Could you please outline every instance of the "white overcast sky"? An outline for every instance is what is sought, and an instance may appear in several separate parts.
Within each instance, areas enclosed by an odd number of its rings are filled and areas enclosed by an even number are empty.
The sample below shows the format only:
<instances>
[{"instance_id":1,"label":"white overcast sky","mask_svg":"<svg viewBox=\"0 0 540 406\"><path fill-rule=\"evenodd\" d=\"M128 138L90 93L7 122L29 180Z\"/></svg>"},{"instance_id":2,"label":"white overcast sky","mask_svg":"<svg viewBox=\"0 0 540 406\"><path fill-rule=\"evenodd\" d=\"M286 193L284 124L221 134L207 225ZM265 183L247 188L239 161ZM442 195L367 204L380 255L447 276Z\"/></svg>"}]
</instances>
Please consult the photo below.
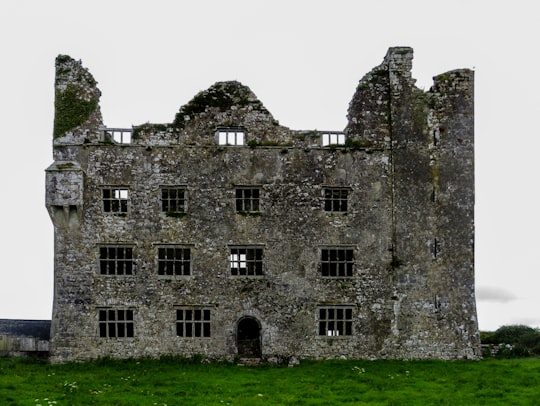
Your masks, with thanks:
<instances>
[{"instance_id":1,"label":"white overcast sky","mask_svg":"<svg viewBox=\"0 0 540 406\"><path fill-rule=\"evenodd\" d=\"M476 283L479 323L481 330L493 330L504 324L526 324L540 328L537 294L540 277L538 186L538 148L540 144L540 70L540 27L534 1L436 0L295 0L210 0L206 1L124 0L0 0L0 109L2 140L0 170L2 189L0 203L0 318L50 319L53 290L53 228L44 205L44 170L52 161L52 136L54 89L54 58L61 53L83 61L95 77L102 92L101 107L106 126L128 127L147 122L171 122L180 106L217 81L237 80L250 87L280 123L293 129L341 130L345 127L348 104L361 77L381 62L389 46L410 46L414 48L413 74L420 88L429 89L434 75L457 68L473 68L476 76Z\"/></svg>"}]
</instances>

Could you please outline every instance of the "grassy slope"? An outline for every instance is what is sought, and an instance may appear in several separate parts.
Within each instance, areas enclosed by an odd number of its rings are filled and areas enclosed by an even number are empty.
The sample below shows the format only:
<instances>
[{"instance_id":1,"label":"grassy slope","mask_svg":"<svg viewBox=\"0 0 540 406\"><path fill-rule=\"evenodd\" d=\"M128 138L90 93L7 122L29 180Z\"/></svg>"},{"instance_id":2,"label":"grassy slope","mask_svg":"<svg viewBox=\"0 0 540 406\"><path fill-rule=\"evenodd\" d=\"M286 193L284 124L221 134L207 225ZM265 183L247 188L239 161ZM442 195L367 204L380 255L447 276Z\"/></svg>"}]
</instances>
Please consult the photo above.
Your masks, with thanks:
<instances>
[{"instance_id":1,"label":"grassy slope","mask_svg":"<svg viewBox=\"0 0 540 406\"><path fill-rule=\"evenodd\" d=\"M454 362L432 361L304 361L295 368L264 366L250 368L228 364L204 364L175 359L111 361L100 361L78 364L50 365L43 361L7 358L0 358L0 405L7 405L172 405L321 405L352 404L401 405L540 405L540 359L465 361Z\"/></svg>"}]
</instances>

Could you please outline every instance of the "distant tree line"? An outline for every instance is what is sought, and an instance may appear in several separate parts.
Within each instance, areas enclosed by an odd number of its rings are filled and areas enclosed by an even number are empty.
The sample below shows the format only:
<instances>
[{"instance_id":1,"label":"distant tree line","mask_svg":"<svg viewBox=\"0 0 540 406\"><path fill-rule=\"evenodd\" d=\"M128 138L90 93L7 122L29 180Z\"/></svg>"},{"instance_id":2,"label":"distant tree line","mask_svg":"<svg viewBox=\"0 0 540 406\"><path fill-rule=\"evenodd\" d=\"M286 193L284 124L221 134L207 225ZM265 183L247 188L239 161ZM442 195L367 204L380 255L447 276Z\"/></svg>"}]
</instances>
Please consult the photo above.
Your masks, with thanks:
<instances>
[{"instance_id":1,"label":"distant tree line","mask_svg":"<svg viewBox=\"0 0 540 406\"><path fill-rule=\"evenodd\" d=\"M525 325L507 325L500 328L493 332L481 332L480 335L483 353L483 357L510 358L516 358L534 356L540 356L540 329L536 329Z\"/></svg>"}]
</instances>

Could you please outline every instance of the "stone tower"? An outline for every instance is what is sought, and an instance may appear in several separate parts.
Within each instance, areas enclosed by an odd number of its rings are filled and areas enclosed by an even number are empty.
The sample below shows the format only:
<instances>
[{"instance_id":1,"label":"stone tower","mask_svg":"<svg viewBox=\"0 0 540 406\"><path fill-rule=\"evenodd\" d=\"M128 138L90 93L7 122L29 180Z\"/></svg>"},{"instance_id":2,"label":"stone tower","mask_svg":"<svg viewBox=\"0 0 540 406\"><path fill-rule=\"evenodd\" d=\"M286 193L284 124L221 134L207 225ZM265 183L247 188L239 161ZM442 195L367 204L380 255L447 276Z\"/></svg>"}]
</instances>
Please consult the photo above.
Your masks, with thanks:
<instances>
[{"instance_id":1,"label":"stone tower","mask_svg":"<svg viewBox=\"0 0 540 406\"><path fill-rule=\"evenodd\" d=\"M412 48L390 48L382 63L361 79L348 109L348 124L343 131L297 131L281 126L248 87L236 82L218 82L181 107L171 124L144 124L129 129L105 128L99 108L100 93L91 74L78 62L67 56L57 57L53 163L46 171L46 204L55 229L55 289L51 335L51 359L56 362L97 358L201 354L211 359L258 358L281 363L300 358L476 358L480 356L474 289L474 150L473 72L463 68L434 77L434 85L427 93L415 87L411 74Z\"/></svg>"}]
</instances>

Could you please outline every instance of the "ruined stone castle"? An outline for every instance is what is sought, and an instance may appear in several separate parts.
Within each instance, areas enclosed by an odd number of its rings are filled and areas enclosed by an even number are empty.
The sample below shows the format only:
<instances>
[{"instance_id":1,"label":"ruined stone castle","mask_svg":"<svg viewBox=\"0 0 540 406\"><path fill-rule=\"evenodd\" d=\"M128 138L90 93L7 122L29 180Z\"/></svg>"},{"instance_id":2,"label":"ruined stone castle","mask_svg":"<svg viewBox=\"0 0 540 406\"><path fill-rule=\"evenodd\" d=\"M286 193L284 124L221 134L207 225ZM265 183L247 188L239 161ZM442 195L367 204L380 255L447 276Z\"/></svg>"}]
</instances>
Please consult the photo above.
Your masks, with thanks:
<instances>
[{"instance_id":1,"label":"ruined stone castle","mask_svg":"<svg viewBox=\"0 0 540 406\"><path fill-rule=\"evenodd\" d=\"M348 125L341 131L300 131L282 127L248 87L234 81L216 83L180 108L171 124L145 124L126 129L105 127L99 107L100 91L88 70L69 56L57 56L56 65L53 162L46 170L46 205L54 226L55 246L54 300L50 349L52 362L98 358L201 354L211 359L259 358L280 363L302 358L476 358L480 356L474 285L474 145L473 72L464 68L437 75L428 92L417 88L411 74L413 51L408 47L390 48L382 63L361 78L348 108Z\"/></svg>"}]
</instances>

